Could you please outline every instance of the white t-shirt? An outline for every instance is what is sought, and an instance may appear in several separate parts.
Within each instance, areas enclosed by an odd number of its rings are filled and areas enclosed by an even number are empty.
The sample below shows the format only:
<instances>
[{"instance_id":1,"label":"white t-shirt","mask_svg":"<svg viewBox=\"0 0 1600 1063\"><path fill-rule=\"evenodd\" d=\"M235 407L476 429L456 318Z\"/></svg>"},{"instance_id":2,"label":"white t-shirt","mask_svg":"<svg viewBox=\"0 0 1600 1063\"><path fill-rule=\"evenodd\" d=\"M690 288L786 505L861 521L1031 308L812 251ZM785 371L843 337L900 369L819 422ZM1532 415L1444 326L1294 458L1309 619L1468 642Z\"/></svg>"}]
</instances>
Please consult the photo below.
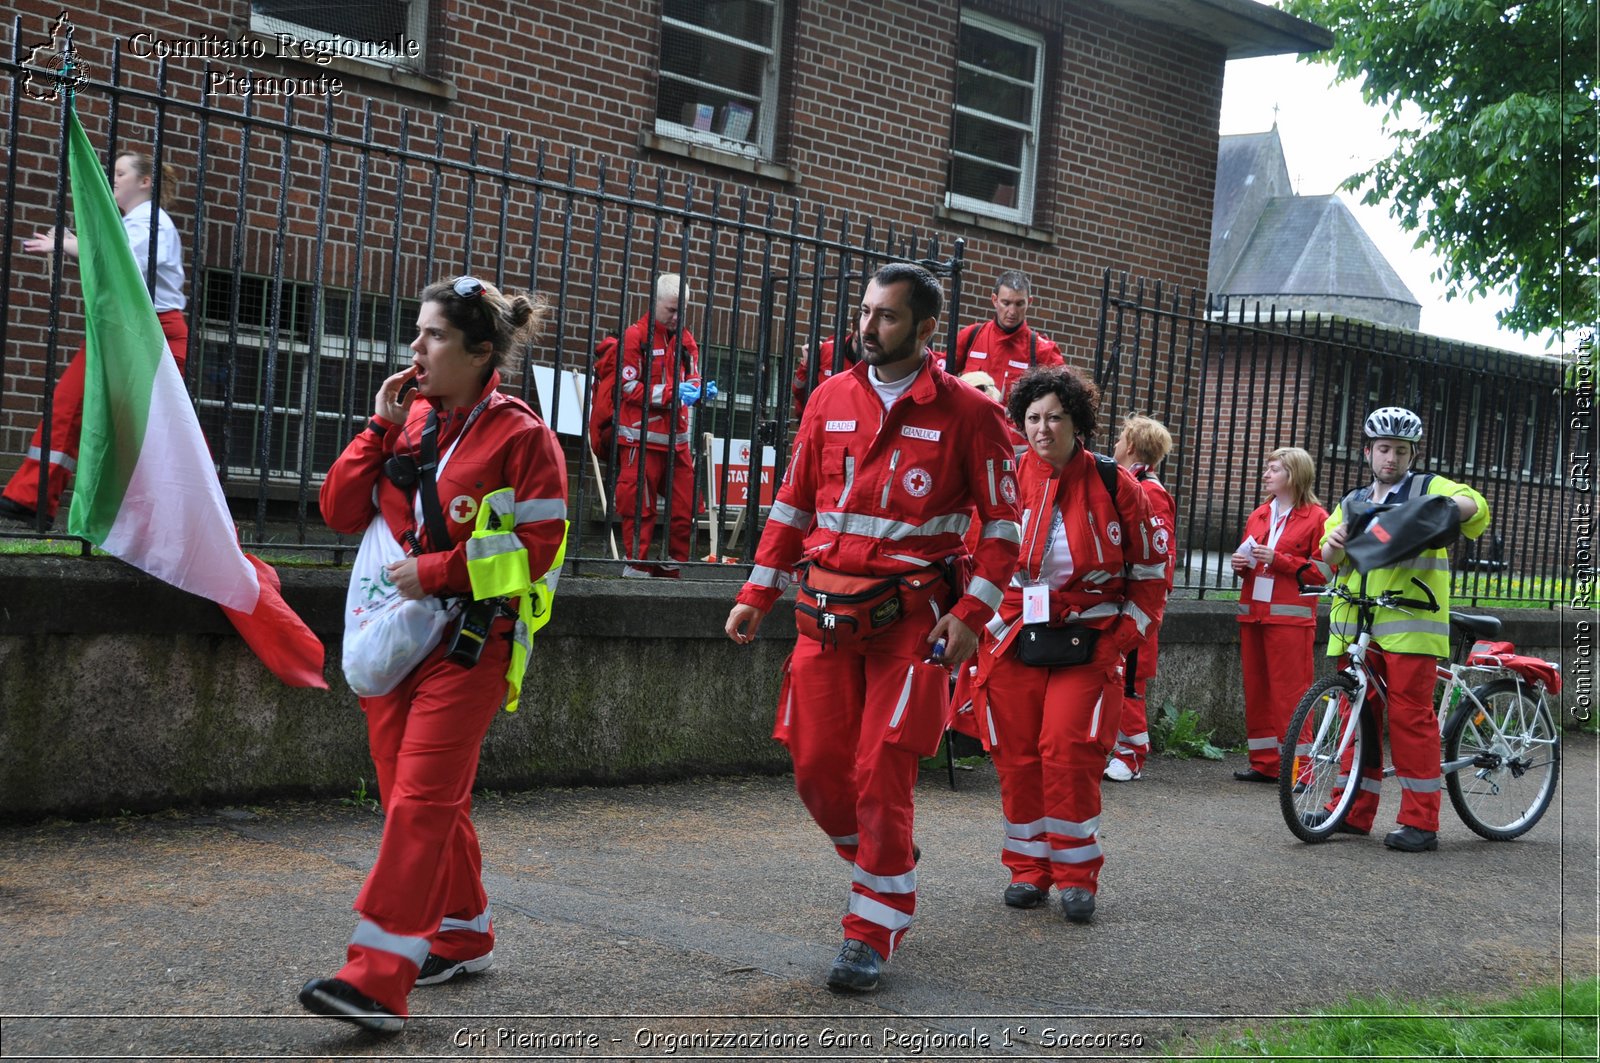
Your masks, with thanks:
<instances>
[{"instance_id":1,"label":"white t-shirt","mask_svg":"<svg viewBox=\"0 0 1600 1063\"><path fill-rule=\"evenodd\" d=\"M156 280L153 299L155 309L159 312L184 309L186 305L184 290L185 275L182 263L182 250L177 230L166 210L159 212L156 264ZM145 277L149 262L150 219L153 203L148 201L133 208L122 219L126 235L141 277Z\"/></svg>"},{"instance_id":2,"label":"white t-shirt","mask_svg":"<svg viewBox=\"0 0 1600 1063\"><path fill-rule=\"evenodd\" d=\"M897 381L886 384L879 379L875 366L870 366L868 370L868 378L886 410L890 408L911 386L917 377L920 370L909 374Z\"/></svg>"}]
</instances>

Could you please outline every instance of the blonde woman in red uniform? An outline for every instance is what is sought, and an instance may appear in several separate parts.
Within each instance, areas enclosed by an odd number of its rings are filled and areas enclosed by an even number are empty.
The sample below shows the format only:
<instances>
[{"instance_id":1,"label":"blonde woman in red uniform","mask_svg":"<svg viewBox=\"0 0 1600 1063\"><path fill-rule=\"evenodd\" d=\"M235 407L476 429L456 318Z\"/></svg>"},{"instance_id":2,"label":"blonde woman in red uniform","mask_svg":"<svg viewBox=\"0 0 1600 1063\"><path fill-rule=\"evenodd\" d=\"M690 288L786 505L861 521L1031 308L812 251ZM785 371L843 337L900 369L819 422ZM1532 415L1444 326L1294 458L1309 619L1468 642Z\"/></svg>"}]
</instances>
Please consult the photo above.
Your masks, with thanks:
<instances>
[{"instance_id":1,"label":"blonde woman in red uniform","mask_svg":"<svg viewBox=\"0 0 1600 1063\"><path fill-rule=\"evenodd\" d=\"M1019 459L1018 486L1024 511L1020 562L980 648L974 703L999 775L1005 835L1000 859L1012 876L1003 901L1013 908L1034 908L1046 903L1051 885L1059 889L1062 916L1077 924L1092 920L1103 857L1098 834L1102 773L1117 733L1124 690L1125 656L1160 623L1166 596L1166 558L1157 547L1148 502L1136 479L1112 459L1090 453L1082 442L1095 431L1098 396L1093 384L1072 368L1061 366L1032 369L1018 380L1007 403L1011 419L1025 434L1030 448Z\"/></svg>"},{"instance_id":2,"label":"blonde woman in red uniform","mask_svg":"<svg viewBox=\"0 0 1600 1063\"><path fill-rule=\"evenodd\" d=\"M1315 599L1298 594L1299 579L1319 583L1323 580L1313 567L1307 567L1320 540L1327 514L1314 493L1315 468L1311 455L1299 447L1275 449L1268 457L1261 484L1269 497L1248 519L1243 542L1232 557L1233 569L1243 580L1238 614L1250 767L1233 772L1238 781L1276 783L1279 775L1279 751L1291 712L1313 680Z\"/></svg>"}]
</instances>

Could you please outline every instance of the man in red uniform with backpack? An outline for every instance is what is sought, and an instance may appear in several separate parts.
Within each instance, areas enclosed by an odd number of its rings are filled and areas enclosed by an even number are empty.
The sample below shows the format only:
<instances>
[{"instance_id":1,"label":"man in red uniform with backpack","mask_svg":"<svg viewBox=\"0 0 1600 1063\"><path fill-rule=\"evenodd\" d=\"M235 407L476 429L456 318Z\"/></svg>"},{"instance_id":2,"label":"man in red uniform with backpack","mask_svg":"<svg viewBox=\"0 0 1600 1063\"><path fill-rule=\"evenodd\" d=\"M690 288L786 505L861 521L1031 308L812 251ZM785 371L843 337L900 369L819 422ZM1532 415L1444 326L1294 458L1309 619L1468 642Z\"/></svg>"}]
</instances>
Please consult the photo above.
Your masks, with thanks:
<instances>
[{"instance_id":1,"label":"man in red uniform with backpack","mask_svg":"<svg viewBox=\"0 0 1600 1063\"><path fill-rule=\"evenodd\" d=\"M840 855L853 866L842 950L829 971L827 986L840 991L870 991L913 918L917 880L911 795L921 757L934 753L947 723L949 672L975 652L978 631L992 616L1015 564L1020 538L1012 448L997 406L943 371L926 352L943 301L938 282L918 266L896 262L880 269L866 289L858 321L863 363L828 379L811 397L750 574L724 627L730 639L747 644L799 566L801 588L795 615L801 634L786 665L774 735L790 749L800 798ZM968 555L962 538L974 518L982 527L974 555Z\"/></svg>"},{"instance_id":2,"label":"man in red uniform with backpack","mask_svg":"<svg viewBox=\"0 0 1600 1063\"><path fill-rule=\"evenodd\" d=\"M997 278L991 299L994 309L993 320L968 326L958 333L956 348L947 369L957 377L970 371L986 371L1000 391L1002 404L1008 400L1015 380L1032 367L1065 364L1056 343L1027 324L1030 284L1027 275L1019 271L1006 271Z\"/></svg>"}]
</instances>

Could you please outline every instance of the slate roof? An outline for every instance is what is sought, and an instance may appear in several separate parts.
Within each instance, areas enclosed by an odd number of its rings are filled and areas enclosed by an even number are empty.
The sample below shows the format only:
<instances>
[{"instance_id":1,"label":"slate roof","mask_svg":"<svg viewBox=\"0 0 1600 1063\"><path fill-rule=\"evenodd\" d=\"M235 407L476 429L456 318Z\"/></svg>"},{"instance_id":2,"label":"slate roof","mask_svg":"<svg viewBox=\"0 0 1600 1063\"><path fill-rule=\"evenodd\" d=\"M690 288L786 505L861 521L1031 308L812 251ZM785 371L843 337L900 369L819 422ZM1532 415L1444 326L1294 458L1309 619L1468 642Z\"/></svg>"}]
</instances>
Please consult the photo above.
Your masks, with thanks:
<instances>
[{"instance_id":1,"label":"slate roof","mask_svg":"<svg viewBox=\"0 0 1600 1063\"><path fill-rule=\"evenodd\" d=\"M1376 322L1414 327L1420 305L1338 195L1298 196L1292 192L1276 127L1267 133L1221 138L1214 208L1210 279L1213 294L1270 301L1281 296L1302 308L1316 310L1316 299L1328 299L1327 312L1349 314L1353 305L1367 307L1361 315Z\"/></svg>"}]
</instances>

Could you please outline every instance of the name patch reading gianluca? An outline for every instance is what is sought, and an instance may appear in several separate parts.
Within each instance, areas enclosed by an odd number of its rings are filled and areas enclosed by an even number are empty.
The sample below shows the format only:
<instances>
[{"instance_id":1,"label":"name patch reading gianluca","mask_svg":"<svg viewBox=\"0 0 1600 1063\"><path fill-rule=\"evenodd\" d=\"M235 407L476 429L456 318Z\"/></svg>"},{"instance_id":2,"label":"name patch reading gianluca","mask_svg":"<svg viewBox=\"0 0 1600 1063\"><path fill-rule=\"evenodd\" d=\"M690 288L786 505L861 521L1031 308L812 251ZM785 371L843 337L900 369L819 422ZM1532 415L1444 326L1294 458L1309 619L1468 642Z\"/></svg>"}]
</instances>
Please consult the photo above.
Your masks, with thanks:
<instances>
[{"instance_id":1,"label":"name patch reading gianluca","mask_svg":"<svg viewBox=\"0 0 1600 1063\"><path fill-rule=\"evenodd\" d=\"M902 427L901 434L907 437L936 442L941 439L941 430L906 425Z\"/></svg>"}]
</instances>

